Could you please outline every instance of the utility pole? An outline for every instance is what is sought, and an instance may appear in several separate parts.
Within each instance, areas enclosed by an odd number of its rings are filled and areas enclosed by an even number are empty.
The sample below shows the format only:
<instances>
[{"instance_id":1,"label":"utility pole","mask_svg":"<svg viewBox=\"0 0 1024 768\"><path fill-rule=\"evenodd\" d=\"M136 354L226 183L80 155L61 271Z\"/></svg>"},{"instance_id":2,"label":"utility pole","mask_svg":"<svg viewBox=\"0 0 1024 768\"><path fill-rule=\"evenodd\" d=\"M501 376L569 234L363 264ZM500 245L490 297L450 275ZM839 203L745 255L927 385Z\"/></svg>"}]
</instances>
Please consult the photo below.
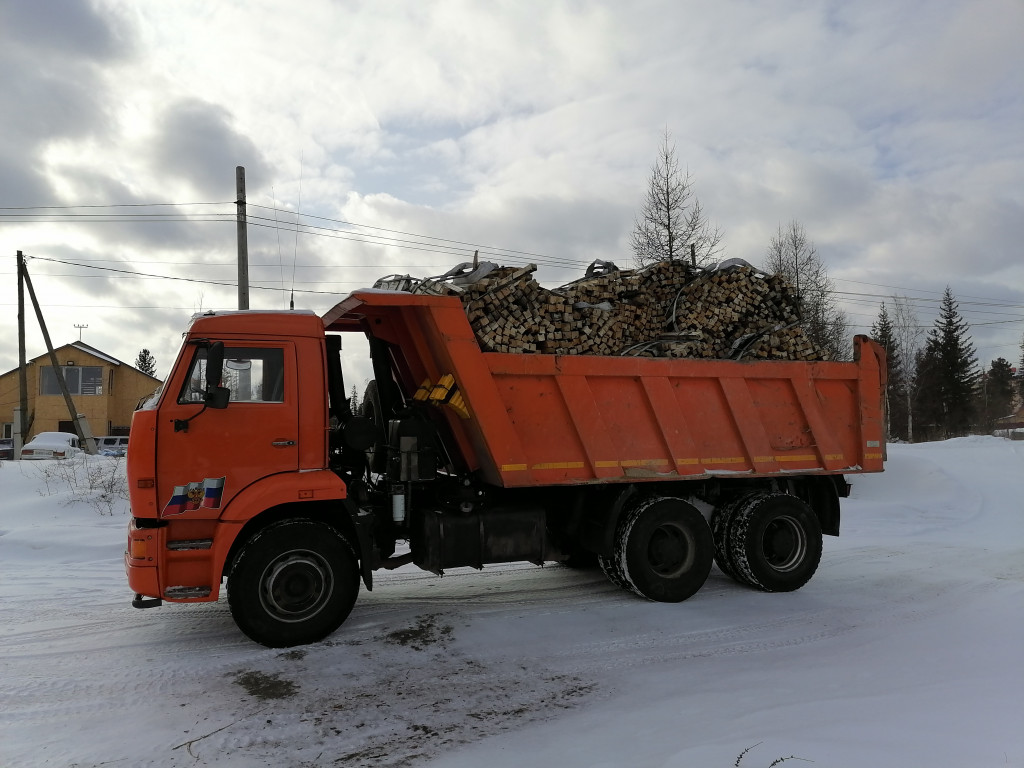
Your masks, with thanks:
<instances>
[{"instance_id":1,"label":"utility pole","mask_svg":"<svg viewBox=\"0 0 1024 768\"><path fill-rule=\"evenodd\" d=\"M83 340L82 339L82 330L88 328L88 324L74 324L74 327L79 330L79 341Z\"/></svg>"},{"instance_id":2,"label":"utility pole","mask_svg":"<svg viewBox=\"0 0 1024 768\"><path fill-rule=\"evenodd\" d=\"M21 275L28 290L47 349L57 382L63 396L81 445L85 448L86 452L92 455L96 454L95 440L90 429L84 427L70 394L61 368L57 359L27 268L21 263Z\"/></svg>"},{"instance_id":3,"label":"utility pole","mask_svg":"<svg viewBox=\"0 0 1024 768\"><path fill-rule=\"evenodd\" d=\"M247 231L245 177L245 170L243 166L236 166L237 241L238 255L238 310L249 309L248 259L247 246Z\"/></svg>"},{"instance_id":4,"label":"utility pole","mask_svg":"<svg viewBox=\"0 0 1024 768\"><path fill-rule=\"evenodd\" d=\"M14 436L14 456L19 457L30 427L28 415L27 366L25 332L24 278L27 273L25 267L25 261L23 253L19 250L17 254L18 296L18 330L19 352L19 415L16 425L16 432Z\"/></svg>"}]
</instances>

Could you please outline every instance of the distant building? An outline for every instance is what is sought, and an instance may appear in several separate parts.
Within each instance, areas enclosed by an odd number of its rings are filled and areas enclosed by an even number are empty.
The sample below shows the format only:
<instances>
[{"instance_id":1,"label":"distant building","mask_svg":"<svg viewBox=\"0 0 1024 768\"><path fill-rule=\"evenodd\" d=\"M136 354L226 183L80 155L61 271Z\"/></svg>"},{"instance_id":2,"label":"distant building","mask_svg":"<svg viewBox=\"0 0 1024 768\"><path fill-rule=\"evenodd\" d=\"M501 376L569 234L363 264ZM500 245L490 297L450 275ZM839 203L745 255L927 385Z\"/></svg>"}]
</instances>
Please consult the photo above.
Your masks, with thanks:
<instances>
[{"instance_id":1,"label":"distant building","mask_svg":"<svg viewBox=\"0 0 1024 768\"><path fill-rule=\"evenodd\" d=\"M85 416L94 435L128 435L132 414L140 400L153 392L161 385L161 381L80 341L76 341L55 349L56 357L64 373L66 382L77 412ZM41 431L75 431L48 354L43 354L28 361L27 369L29 433L23 437L26 441ZM0 437L12 437L14 429L14 411L19 405L19 374L16 368L0 375Z\"/></svg>"},{"instance_id":2,"label":"distant building","mask_svg":"<svg viewBox=\"0 0 1024 768\"><path fill-rule=\"evenodd\" d=\"M1015 413L995 420L995 429L1000 430L1024 429L1024 406L1017 409Z\"/></svg>"}]
</instances>

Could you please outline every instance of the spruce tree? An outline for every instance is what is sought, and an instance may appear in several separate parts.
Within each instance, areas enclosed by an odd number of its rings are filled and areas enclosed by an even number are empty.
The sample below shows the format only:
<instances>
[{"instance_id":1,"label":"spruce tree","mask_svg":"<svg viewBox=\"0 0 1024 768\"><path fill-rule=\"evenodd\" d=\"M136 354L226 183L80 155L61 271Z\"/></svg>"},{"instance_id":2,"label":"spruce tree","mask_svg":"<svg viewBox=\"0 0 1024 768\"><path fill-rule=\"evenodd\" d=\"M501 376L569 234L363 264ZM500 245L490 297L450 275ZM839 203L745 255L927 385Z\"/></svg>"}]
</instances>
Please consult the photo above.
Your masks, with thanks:
<instances>
[{"instance_id":1,"label":"spruce tree","mask_svg":"<svg viewBox=\"0 0 1024 768\"><path fill-rule=\"evenodd\" d=\"M140 371L155 378L156 376L156 365L154 357L149 350L144 348L139 352L134 366Z\"/></svg>"},{"instance_id":2,"label":"spruce tree","mask_svg":"<svg viewBox=\"0 0 1024 768\"><path fill-rule=\"evenodd\" d=\"M976 354L969 335L969 326L959 313L957 302L948 286L941 301L940 314L928 335L923 353L918 361L919 401L921 424L933 427L935 436L948 437L967 434L975 418L975 389L978 378Z\"/></svg>"},{"instance_id":3,"label":"spruce tree","mask_svg":"<svg viewBox=\"0 0 1024 768\"><path fill-rule=\"evenodd\" d=\"M982 425L985 431L992 431L995 427L995 420L1011 414L1014 395L1014 383L1012 366L1008 361L1001 357L991 361L989 370L982 375L978 393L978 402Z\"/></svg>"},{"instance_id":4,"label":"spruce tree","mask_svg":"<svg viewBox=\"0 0 1024 768\"><path fill-rule=\"evenodd\" d=\"M1017 376L1018 394L1020 399L1024 401L1024 336L1022 336L1021 344L1020 348L1021 352L1021 362L1017 369Z\"/></svg>"},{"instance_id":5,"label":"spruce tree","mask_svg":"<svg viewBox=\"0 0 1024 768\"><path fill-rule=\"evenodd\" d=\"M895 337L895 331L886 306L883 301L877 319L870 332L873 339L885 349L887 366L886 409L886 425L889 438L906 439L906 389L907 383L898 343Z\"/></svg>"}]
</instances>

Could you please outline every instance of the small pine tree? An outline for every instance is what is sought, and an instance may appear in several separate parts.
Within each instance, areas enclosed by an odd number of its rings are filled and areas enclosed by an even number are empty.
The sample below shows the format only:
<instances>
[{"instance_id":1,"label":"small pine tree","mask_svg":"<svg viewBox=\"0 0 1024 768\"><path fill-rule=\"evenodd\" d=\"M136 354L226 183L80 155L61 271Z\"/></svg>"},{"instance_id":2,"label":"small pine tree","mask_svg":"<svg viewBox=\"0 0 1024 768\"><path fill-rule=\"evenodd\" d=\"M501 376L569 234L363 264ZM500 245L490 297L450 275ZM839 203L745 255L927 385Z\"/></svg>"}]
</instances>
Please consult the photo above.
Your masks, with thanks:
<instances>
[{"instance_id":1,"label":"small pine tree","mask_svg":"<svg viewBox=\"0 0 1024 768\"><path fill-rule=\"evenodd\" d=\"M352 385L349 400L349 406L352 413L356 414L360 413L360 405L357 390L355 385Z\"/></svg>"},{"instance_id":2,"label":"small pine tree","mask_svg":"<svg viewBox=\"0 0 1024 768\"><path fill-rule=\"evenodd\" d=\"M155 359L148 349L143 348L138 355L135 363L135 367L142 372L152 377L156 378L156 364Z\"/></svg>"}]
</instances>

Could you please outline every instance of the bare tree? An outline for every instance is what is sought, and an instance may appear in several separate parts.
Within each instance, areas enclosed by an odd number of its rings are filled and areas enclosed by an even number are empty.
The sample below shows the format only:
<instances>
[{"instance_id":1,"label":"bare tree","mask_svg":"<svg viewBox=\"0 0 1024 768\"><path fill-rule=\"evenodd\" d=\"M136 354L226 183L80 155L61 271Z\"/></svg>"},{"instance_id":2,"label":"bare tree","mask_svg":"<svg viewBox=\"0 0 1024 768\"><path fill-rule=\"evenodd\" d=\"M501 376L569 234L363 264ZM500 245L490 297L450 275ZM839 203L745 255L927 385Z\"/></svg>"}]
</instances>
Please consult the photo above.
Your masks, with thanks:
<instances>
[{"instance_id":1,"label":"bare tree","mask_svg":"<svg viewBox=\"0 0 1024 768\"><path fill-rule=\"evenodd\" d=\"M794 286L800 301L801 313L804 329L810 338L833 359L846 359L849 355L849 326L845 313L835 306L834 286L825 266L818 256L814 244L809 240L803 227L798 221L794 220L785 229L780 225L777 232L772 238L765 260L765 271L781 275Z\"/></svg>"},{"instance_id":2,"label":"bare tree","mask_svg":"<svg viewBox=\"0 0 1024 768\"><path fill-rule=\"evenodd\" d=\"M904 392L906 400L907 438L909 442L913 442L913 412L912 401L918 386L917 367L914 363L918 358L923 330L919 325L916 313L909 299L905 296L893 295L894 307L891 320L894 343L899 357L904 364Z\"/></svg>"},{"instance_id":3,"label":"bare tree","mask_svg":"<svg viewBox=\"0 0 1024 768\"><path fill-rule=\"evenodd\" d=\"M722 232L708 221L699 200L694 194L689 170L680 170L675 147L666 128L649 181L646 199L635 222L631 238L631 244L636 263L640 266L664 260L688 260L693 249L696 265L712 262L721 250Z\"/></svg>"}]
</instances>

